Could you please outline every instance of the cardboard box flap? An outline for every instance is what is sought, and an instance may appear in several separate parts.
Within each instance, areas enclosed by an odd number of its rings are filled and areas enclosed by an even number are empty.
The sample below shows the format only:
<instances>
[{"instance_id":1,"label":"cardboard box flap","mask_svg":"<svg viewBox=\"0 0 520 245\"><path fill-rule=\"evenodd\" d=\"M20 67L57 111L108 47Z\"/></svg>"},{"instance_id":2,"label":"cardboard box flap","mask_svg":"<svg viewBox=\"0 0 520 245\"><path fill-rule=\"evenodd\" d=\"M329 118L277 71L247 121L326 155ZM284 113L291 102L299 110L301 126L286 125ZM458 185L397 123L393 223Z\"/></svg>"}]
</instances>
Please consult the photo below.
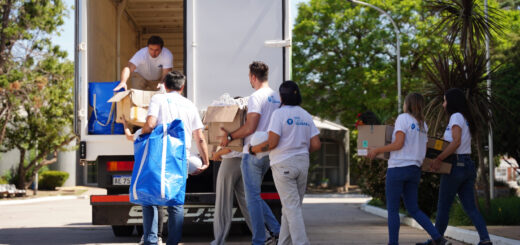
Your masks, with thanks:
<instances>
[{"instance_id":1,"label":"cardboard box flap","mask_svg":"<svg viewBox=\"0 0 520 245\"><path fill-rule=\"evenodd\" d=\"M116 93L113 97L108 100L109 103L115 102L119 102L120 101L127 96L133 91L130 90L125 91Z\"/></svg>"},{"instance_id":2,"label":"cardboard box flap","mask_svg":"<svg viewBox=\"0 0 520 245\"><path fill-rule=\"evenodd\" d=\"M131 99L133 104L138 107L145 108L143 107L148 107L151 101L152 96L158 93L161 93L158 91L145 91L141 90L131 89L132 93L131 94Z\"/></svg>"},{"instance_id":3,"label":"cardboard box flap","mask_svg":"<svg viewBox=\"0 0 520 245\"><path fill-rule=\"evenodd\" d=\"M233 122L236 115L239 110L239 107L235 105L232 105L228 106L212 106L208 107L204 118L203 123L206 124L212 122Z\"/></svg>"}]
</instances>

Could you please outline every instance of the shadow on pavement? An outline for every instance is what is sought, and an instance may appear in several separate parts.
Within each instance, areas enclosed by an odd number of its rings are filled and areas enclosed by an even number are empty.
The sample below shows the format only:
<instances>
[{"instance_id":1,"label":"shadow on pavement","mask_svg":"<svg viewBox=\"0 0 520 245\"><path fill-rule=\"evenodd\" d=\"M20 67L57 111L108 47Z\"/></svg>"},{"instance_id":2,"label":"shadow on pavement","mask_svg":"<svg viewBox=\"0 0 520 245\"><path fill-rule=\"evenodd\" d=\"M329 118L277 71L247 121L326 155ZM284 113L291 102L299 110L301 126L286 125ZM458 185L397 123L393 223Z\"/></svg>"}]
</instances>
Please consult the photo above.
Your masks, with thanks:
<instances>
[{"instance_id":1,"label":"shadow on pavement","mask_svg":"<svg viewBox=\"0 0 520 245\"><path fill-rule=\"evenodd\" d=\"M48 245L92 244L107 244L136 243L140 240L137 235L130 237L115 237L112 232L112 230L105 227L36 227L34 228L9 228L0 230L0 244L21 245L31 244Z\"/></svg>"}]
</instances>

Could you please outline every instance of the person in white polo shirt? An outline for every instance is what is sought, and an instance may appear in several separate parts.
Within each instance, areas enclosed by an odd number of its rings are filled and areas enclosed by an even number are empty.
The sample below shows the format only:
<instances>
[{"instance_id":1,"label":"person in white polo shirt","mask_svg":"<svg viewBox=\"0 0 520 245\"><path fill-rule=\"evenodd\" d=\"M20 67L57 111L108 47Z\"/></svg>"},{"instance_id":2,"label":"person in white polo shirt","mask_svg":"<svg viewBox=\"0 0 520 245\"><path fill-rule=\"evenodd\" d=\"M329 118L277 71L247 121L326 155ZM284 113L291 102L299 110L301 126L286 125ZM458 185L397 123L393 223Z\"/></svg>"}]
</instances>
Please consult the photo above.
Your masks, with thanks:
<instances>
[{"instance_id":1,"label":"person in white polo shirt","mask_svg":"<svg viewBox=\"0 0 520 245\"><path fill-rule=\"evenodd\" d=\"M310 244L306 234L302 211L302 203L306 188L309 165L309 153L317 150L321 148L319 136L319 131L314 124L312 117L309 113L299 106L302 100L300 92L296 83L292 81L286 81L279 87L279 92L281 99L281 107L273 112L268 129L269 136L267 141L255 146L249 146L250 155L271 150L269 154L270 161L274 182L280 196L282 207L282 221L278 244Z\"/></svg>"},{"instance_id":2,"label":"person in white polo shirt","mask_svg":"<svg viewBox=\"0 0 520 245\"><path fill-rule=\"evenodd\" d=\"M146 122L142 129L142 134L146 134L152 132L155 127L165 122L169 123L179 118L184 124L186 151L189 155L192 138L194 140L204 164L191 175L199 174L208 168L209 164L207 145L202 132L203 126L199 113L195 105L181 94L184 88L186 79L184 75L176 71L172 71L167 74L165 78L165 88L167 93L154 95L151 100L149 108ZM184 212L183 205L167 206L168 216L168 234L167 245L172 245L177 244L181 241ZM143 206L143 225L144 245L150 244L154 245L158 242L157 233L158 229L157 224L157 206ZM165 113L162 112L163 108L169 108ZM161 115L167 115L164 119Z\"/></svg>"},{"instance_id":3,"label":"person in white polo shirt","mask_svg":"<svg viewBox=\"0 0 520 245\"><path fill-rule=\"evenodd\" d=\"M419 209L418 202L418 188L421 176L421 166L426 154L427 137L428 127L424 120L424 99L422 95L418 93L411 93L406 96L403 108L404 113L400 114L395 121L395 127L392 136L392 143L379 148L369 149L368 156L372 160L378 153L390 152L390 157L388 161L388 167L386 175L385 192L388 217L389 245L398 245L400 224L399 210L401 197L408 212L432 238L435 245L452 245L435 228L428 217Z\"/></svg>"},{"instance_id":4,"label":"person in white polo shirt","mask_svg":"<svg viewBox=\"0 0 520 245\"><path fill-rule=\"evenodd\" d=\"M147 46L139 50L130 60L127 65L121 70L121 80L119 85L114 88L114 92L123 88L126 90L130 88L153 91L158 89L158 84L161 83L168 72L172 71L173 67L173 55L168 49L164 47L164 42L162 38L158 36L151 36L147 42ZM131 82L129 87L127 82L130 78Z\"/></svg>"},{"instance_id":5,"label":"person in white polo shirt","mask_svg":"<svg viewBox=\"0 0 520 245\"><path fill-rule=\"evenodd\" d=\"M279 233L280 225L269 206L260 196L263 177L269 169L269 157L266 156L259 159L249 154L247 146L253 133L260 131L265 132L271 119L272 112L280 106L280 99L278 93L269 87L268 76L269 67L264 63L259 61L255 61L249 65L249 81L251 85L256 91L249 97L247 114L245 124L233 132L228 132L222 129L227 137L222 137L220 146L225 147L231 141L237 139L244 138L244 145L241 165L242 177L245 189L247 207L250 214L252 231L252 241L253 245L262 245L267 241L265 227L267 227L272 236L268 239L276 239Z\"/></svg>"}]
</instances>

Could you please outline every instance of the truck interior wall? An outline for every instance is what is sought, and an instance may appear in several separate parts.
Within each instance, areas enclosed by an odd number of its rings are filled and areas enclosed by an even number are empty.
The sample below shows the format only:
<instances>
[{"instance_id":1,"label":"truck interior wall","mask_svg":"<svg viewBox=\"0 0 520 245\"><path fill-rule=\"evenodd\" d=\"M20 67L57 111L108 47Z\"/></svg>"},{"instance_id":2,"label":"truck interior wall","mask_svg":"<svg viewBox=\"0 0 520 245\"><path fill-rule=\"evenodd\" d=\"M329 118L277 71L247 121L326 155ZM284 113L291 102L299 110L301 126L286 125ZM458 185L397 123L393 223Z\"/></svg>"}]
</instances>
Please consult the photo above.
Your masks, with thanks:
<instances>
[{"instance_id":1,"label":"truck interior wall","mask_svg":"<svg viewBox=\"0 0 520 245\"><path fill-rule=\"evenodd\" d=\"M88 22L88 72L89 82L101 82L116 81L120 72L117 70L116 53L117 31L116 21L117 17L117 9L113 1L105 0L98 0L94 1L88 1L88 11L89 15ZM137 33L127 16L123 15L121 19L121 27L120 31L121 39L120 57L121 61L121 68L124 67L132 56L137 50Z\"/></svg>"}]
</instances>

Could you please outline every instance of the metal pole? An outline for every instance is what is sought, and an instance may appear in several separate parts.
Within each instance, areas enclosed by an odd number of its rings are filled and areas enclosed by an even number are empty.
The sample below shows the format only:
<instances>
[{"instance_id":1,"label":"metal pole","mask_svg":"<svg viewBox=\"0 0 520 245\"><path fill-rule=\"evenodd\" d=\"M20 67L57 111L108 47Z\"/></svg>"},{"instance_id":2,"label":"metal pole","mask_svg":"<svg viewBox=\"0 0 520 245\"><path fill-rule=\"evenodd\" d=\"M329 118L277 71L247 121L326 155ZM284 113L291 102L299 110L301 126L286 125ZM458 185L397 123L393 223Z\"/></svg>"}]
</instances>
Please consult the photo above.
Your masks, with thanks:
<instances>
[{"instance_id":1,"label":"metal pole","mask_svg":"<svg viewBox=\"0 0 520 245\"><path fill-rule=\"evenodd\" d=\"M364 2L356 0L347 0L350 2L370 7L378 11L384 15L390 20L394 27L394 30L396 34L397 44L396 48L397 58L397 73L398 105L398 113L402 113L401 90L401 69L400 48L400 32L397 25L396 24L389 14L381 9L371 4Z\"/></svg>"},{"instance_id":2,"label":"metal pole","mask_svg":"<svg viewBox=\"0 0 520 245\"><path fill-rule=\"evenodd\" d=\"M490 196L493 200L494 196L494 161L493 138L493 133L491 124L489 125L488 146L488 152L489 176ZM490 64L490 49L489 45L490 41L489 39L489 35L486 35L485 46L486 44L486 56L487 62L486 66L487 74L489 74L491 69ZM484 0L484 4L485 18L487 22L489 18L488 11L488 1ZM491 99L491 79L488 78L487 83L487 90L489 99ZM492 112L490 111L490 117Z\"/></svg>"}]
</instances>

